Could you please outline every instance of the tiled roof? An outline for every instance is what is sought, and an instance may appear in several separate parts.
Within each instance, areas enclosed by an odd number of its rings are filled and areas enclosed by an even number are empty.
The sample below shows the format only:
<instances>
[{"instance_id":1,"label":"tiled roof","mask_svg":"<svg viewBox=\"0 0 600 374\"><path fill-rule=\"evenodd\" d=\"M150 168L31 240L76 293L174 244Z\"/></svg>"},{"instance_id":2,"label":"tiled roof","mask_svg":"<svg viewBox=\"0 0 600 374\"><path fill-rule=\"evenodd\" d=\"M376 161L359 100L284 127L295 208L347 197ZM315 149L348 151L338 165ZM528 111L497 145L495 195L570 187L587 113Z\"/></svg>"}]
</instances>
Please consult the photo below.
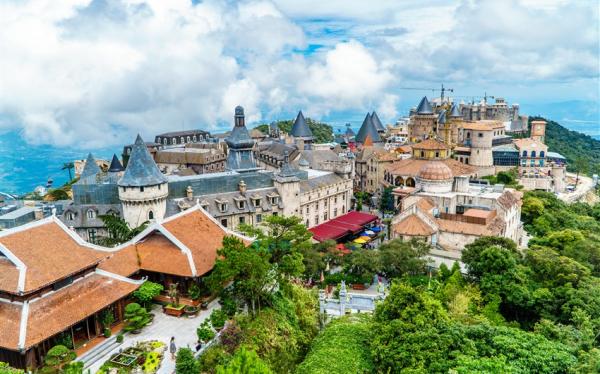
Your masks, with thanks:
<instances>
[{"instance_id":1,"label":"tiled roof","mask_svg":"<svg viewBox=\"0 0 600 374\"><path fill-rule=\"evenodd\" d=\"M531 138L522 138L520 139L516 139L515 138L514 143L519 149L526 148L537 148L541 150L547 149L547 146L541 142L533 139Z\"/></svg>"},{"instance_id":2,"label":"tiled roof","mask_svg":"<svg viewBox=\"0 0 600 374\"><path fill-rule=\"evenodd\" d=\"M170 274L187 277L192 277L193 273L188 258L185 253L167 238L161 234L153 232L141 242L135 245L136 247L140 263L140 268L149 271Z\"/></svg>"},{"instance_id":3,"label":"tiled roof","mask_svg":"<svg viewBox=\"0 0 600 374\"><path fill-rule=\"evenodd\" d=\"M371 141L376 143L381 142L381 138L375 126L372 121L370 113L367 114L360 128L358 133L355 138L356 142L363 143L366 141L368 134L371 138Z\"/></svg>"},{"instance_id":4,"label":"tiled roof","mask_svg":"<svg viewBox=\"0 0 600 374\"><path fill-rule=\"evenodd\" d=\"M385 169L390 173L394 175L411 176L415 177L418 175L419 171L429 160L425 160L411 158L407 159L401 160L392 163ZM453 159L447 159L438 161L447 165L452 170L453 176L468 175L475 173L477 169L471 165L467 165Z\"/></svg>"},{"instance_id":5,"label":"tiled roof","mask_svg":"<svg viewBox=\"0 0 600 374\"><path fill-rule=\"evenodd\" d=\"M85 165L80 177L82 179L95 175L101 172L101 170L97 164L95 159L91 153L89 153L87 157Z\"/></svg>"},{"instance_id":6,"label":"tiled roof","mask_svg":"<svg viewBox=\"0 0 600 374\"><path fill-rule=\"evenodd\" d=\"M19 341L20 331L20 324L22 309L23 308L22 304L10 303L0 300L0 347L15 350L17 350Z\"/></svg>"},{"instance_id":7,"label":"tiled roof","mask_svg":"<svg viewBox=\"0 0 600 374\"><path fill-rule=\"evenodd\" d=\"M344 179L334 173L329 173L324 175L300 181L299 185L300 189L300 193L310 192L311 191L322 187L326 187L342 181Z\"/></svg>"},{"instance_id":8,"label":"tiled roof","mask_svg":"<svg viewBox=\"0 0 600 374\"><path fill-rule=\"evenodd\" d=\"M96 274L93 274L51 294L31 302L29 306L25 347L30 347L62 331L70 326L128 295L139 287L139 285Z\"/></svg>"},{"instance_id":9,"label":"tiled roof","mask_svg":"<svg viewBox=\"0 0 600 374\"><path fill-rule=\"evenodd\" d=\"M19 274L19 270L8 258L4 257L0 257L0 290L17 290Z\"/></svg>"},{"instance_id":10,"label":"tiled roof","mask_svg":"<svg viewBox=\"0 0 600 374\"><path fill-rule=\"evenodd\" d=\"M499 121L489 120L481 120L474 122L465 122L460 125L463 129L473 130L488 131L493 131L494 129L503 128L505 127L503 123Z\"/></svg>"},{"instance_id":11,"label":"tiled roof","mask_svg":"<svg viewBox=\"0 0 600 374\"><path fill-rule=\"evenodd\" d=\"M433 150L448 150L449 148L446 144L437 140L433 139L428 139L412 145L413 150L414 149Z\"/></svg>"},{"instance_id":12,"label":"tiled roof","mask_svg":"<svg viewBox=\"0 0 600 374\"><path fill-rule=\"evenodd\" d=\"M60 227L53 217L39 222L25 229L8 232L0 236L0 243L27 266L24 293L33 291L76 273L86 268L92 267L108 255L106 252L97 251L80 244L66 232L66 228ZM13 293L19 292L15 287L2 290Z\"/></svg>"},{"instance_id":13,"label":"tiled roof","mask_svg":"<svg viewBox=\"0 0 600 374\"><path fill-rule=\"evenodd\" d=\"M138 135L134 144L132 150L125 172L123 176L118 183L121 186L135 187L144 186L151 186L161 184L167 182L167 178L161 173L143 141L141 137Z\"/></svg>"},{"instance_id":14,"label":"tiled roof","mask_svg":"<svg viewBox=\"0 0 600 374\"><path fill-rule=\"evenodd\" d=\"M111 254L110 257L99 264L98 268L110 272L123 276L128 277L140 270L140 266L137 249L135 244L131 244Z\"/></svg>"},{"instance_id":15,"label":"tiled roof","mask_svg":"<svg viewBox=\"0 0 600 374\"><path fill-rule=\"evenodd\" d=\"M431 105L426 96L424 97L423 97L418 106L416 110L417 114L433 114L433 110Z\"/></svg>"},{"instance_id":16,"label":"tiled roof","mask_svg":"<svg viewBox=\"0 0 600 374\"><path fill-rule=\"evenodd\" d=\"M505 224L501 217L497 216L488 226L484 225L451 220L439 219L435 219L440 231L464 234L478 236L487 236L500 235Z\"/></svg>"},{"instance_id":17,"label":"tiled roof","mask_svg":"<svg viewBox=\"0 0 600 374\"><path fill-rule=\"evenodd\" d=\"M312 132L307 124L303 115L302 111L299 112L295 120L291 130L291 135L295 137L308 138L312 138L313 136Z\"/></svg>"},{"instance_id":18,"label":"tiled roof","mask_svg":"<svg viewBox=\"0 0 600 374\"><path fill-rule=\"evenodd\" d=\"M436 232L434 229L415 214L411 214L405 218L394 225L393 228L394 232L401 235L416 236L429 236Z\"/></svg>"},{"instance_id":19,"label":"tiled roof","mask_svg":"<svg viewBox=\"0 0 600 374\"><path fill-rule=\"evenodd\" d=\"M377 114L374 110L373 113L371 115L371 119L375 127L378 132L385 132L385 128L382 123Z\"/></svg>"}]
</instances>

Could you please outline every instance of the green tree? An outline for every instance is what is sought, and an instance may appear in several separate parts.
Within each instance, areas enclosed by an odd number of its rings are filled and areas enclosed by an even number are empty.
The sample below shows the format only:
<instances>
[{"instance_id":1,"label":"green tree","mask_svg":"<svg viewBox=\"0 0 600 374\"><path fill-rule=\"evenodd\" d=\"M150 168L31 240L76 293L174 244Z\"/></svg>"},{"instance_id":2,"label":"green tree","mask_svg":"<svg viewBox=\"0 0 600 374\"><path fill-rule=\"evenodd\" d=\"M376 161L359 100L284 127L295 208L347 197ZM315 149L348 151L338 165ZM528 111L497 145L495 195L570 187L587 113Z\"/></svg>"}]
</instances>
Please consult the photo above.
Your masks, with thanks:
<instances>
[{"instance_id":1,"label":"green tree","mask_svg":"<svg viewBox=\"0 0 600 374\"><path fill-rule=\"evenodd\" d=\"M68 170L69 180L70 182L73 178L72 175L72 171L74 168L74 163L72 162L66 162L68 163L63 163L61 170Z\"/></svg>"},{"instance_id":2,"label":"green tree","mask_svg":"<svg viewBox=\"0 0 600 374\"><path fill-rule=\"evenodd\" d=\"M136 228L130 228L123 218L112 215L100 215L99 217L103 222L106 227L109 236L103 237L98 239L98 244L109 247L112 247L127 242L143 231L147 225L147 221Z\"/></svg>"},{"instance_id":3,"label":"green tree","mask_svg":"<svg viewBox=\"0 0 600 374\"><path fill-rule=\"evenodd\" d=\"M383 190L380 202L380 207L379 207L382 214L386 214L393 213L395 212L394 199L393 194L392 196L393 187L387 187Z\"/></svg>"},{"instance_id":4,"label":"green tree","mask_svg":"<svg viewBox=\"0 0 600 374\"><path fill-rule=\"evenodd\" d=\"M269 262L270 253L258 245L252 245L248 247L239 239L235 237L224 237L223 246L218 252L218 257L212 272L206 281L210 288L215 292L221 289L227 282L232 281L232 292L235 297L250 307L251 315L256 315L263 303L267 302L272 291L277 285L275 272Z\"/></svg>"},{"instance_id":5,"label":"green tree","mask_svg":"<svg viewBox=\"0 0 600 374\"><path fill-rule=\"evenodd\" d=\"M232 357L232 359L224 366L218 366L216 372L218 374L271 374L272 372L266 363L259 358L256 352L241 347Z\"/></svg>"},{"instance_id":6,"label":"green tree","mask_svg":"<svg viewBox=\"0 0 600 374\"><path fill-rule=\"evenodd\" d=\"M164 289L163 285L149 281L145 281L137 290L133 292L133 297L143 306L147 308L155 297L159 295Z\"/></svg>"},{"instance_id":7,"label":"green tree","mask_svg":"<svg viewBox=\"0 0 600 374\"><path fill-rule=\"evenodd\" d=\"M76 358L75 352L66 347L62 345L56 345L48 351L44 360L45 367L51 371L60 372L63 367L67 365Z\"/></svg>"},{"instance_id":8,"label":"green tree","mask_svg":"<svg viewBox=\"0 0 600 374\"><path fill-rule=\"evenodd\" d=\"M208 319L207 318L197 329L197 334L198 340L205 343L211 340L215 335L215 334L211 327Z\"/></svg>"},{"instance_id":9,"label":"green tree","mask_svg":"<svg viewBox=\"0 0 600 374\"><path fill-rule=\"evenodd\" d=\"M146 309L142 307L136 303L130 303L125 307L125 311L124 315L127 323L125 327L125 331L130 331L139 330L150 322L150 318Z\"/></svg>"},{"instance_id":10,"label":"green tree","mask_svg":"<svg viewBox=\"0 0 600 374\"><path fill-rule=\"evenodd\" d=\"M200 363L196 360L192 351L190 348L180 348L177 352L176 359L176 363L175 372L178 374L200 374Z\"/></svg>"},{"instance_id":11,"label":"green tree","mask_svg":"<svg viewBox=\"0 0 600 374\"><path fill-rule=\"evenodd\" d=\"M422 273L425 269L426 261L423 257L429 252L429 247L425 242L417 240L403 241L399 238L383 243L379 248L379 270L389 278L398 278L404 275Z\"/></svg>"},{"instance_id":12,"label":"green tree","mask_svg":"<svg viewBox=\"0 0 600 374\"><path fill-rule=\"evenodd\" d=\"M534 220L540 216L541 216L544 211L544 205L543 201L537 198L533 197L529 197L524 199L521 212L521 217L524 223L529 224L533 223Z\"/></svg>"},{"instance_id":13,"label":"green tree","mask_svg":"<svg viewBox=\"0 0 600 374\"><path fill-rule=\"evenodd\" d=\"M24 370L13 368L8 365L8 363L0 361L0 374L24 374Z\"/></svg>"}]
</instances>

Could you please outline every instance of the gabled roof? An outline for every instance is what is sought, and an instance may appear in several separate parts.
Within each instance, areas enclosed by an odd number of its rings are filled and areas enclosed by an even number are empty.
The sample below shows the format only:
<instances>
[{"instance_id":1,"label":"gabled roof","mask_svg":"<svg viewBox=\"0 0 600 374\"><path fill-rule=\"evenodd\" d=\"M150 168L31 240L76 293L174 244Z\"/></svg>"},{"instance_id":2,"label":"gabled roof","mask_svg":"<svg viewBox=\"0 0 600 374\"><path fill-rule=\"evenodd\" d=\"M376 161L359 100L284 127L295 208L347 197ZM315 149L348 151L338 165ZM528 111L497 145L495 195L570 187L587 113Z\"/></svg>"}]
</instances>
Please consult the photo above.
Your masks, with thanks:
<instances>
[{"instance_id":1,"label":"gabled roof","mask_svg":"<svg viewBox=\"0 0 600 374\"><path fill-rule=\"evenodd\" d=\"M311 130L306 122L302 112L300 110L295 120L291 130L291 135L295 137L310 138L312 139L313 135Z\"/></svg>"},{"instance_id":2,"label":"gabled roof","mask_svg":"<svg viewBox=\"0 0 600 374\"><path fill-rule=\"evenodd\" d=\"M375 127L378 132L385 132L385 128L381 121L380 120L376 112L374 110L373 113L371 115L371 119Z\"/></svg>"},{"instance_id":3,"label":"gabled roof","mask_svg":"<svg viewBox=\"0 0 600 374\"><path fill-rule=\"evenodd\" d=\"M140 135L138 135L132 148L132 152L123 176L118 183L121 186L134 187L159 185L167 182L167 178L161 173L152 157Z\"/></svg>"},{"instance_id":4,"label":"gabled roof","mask_svg":"<svg viewBox=\"0 0 600 374\"><path fill-rule=\"evenodd\" d=\"M381 138L378 132L373 123L370 113L367 113L365 118L358 133L355 138L356 142L363 143L367 140L367 135L370 135L372 142L381 142Z\"/></svg>"},{"instance_id":5,"label":"gabled roof","mask_svg":"<svg viewBox=\"0 0 600 374\"><path fill-rule=\"evenodd\" d=\"M6 292L15 294L32 292L79 272L84 269L93 267L108 255L106 251L94 250L91 245L84 245L83 240L65 226L55 216L51 217L9 230L0 233L0 252L5 256L0 263L0 289Z\"/></svg>"},{"instance_id":6,"label":"gabled roof","mask_svg":"<svg viewBox=\"0 0 600 374\"><path fill-rule=\"evenodd\" d=\"M83 170L80 176L80 179L83 179L87 177L95 175L101 172L101 170L97 164L95 159L92 154L93 153L89 153L87 157L85 165Z\"/></svg>"},{"instance_id":7,"label":"gabled roof","mask_svg":"<svg viewBox=\"0 0 600 374\"><path fill-rule=\"evenodd\" d=\"M423 221L417 214L410 214L397 223L393 225L393 231L399 235L410 236L430 236L436 232L435 228L430 226L427 222Z\"/></svg>"},{"instance_id":8,"label":"gabled roof","mask_svg":"<svg viewBox=\"0 0 600 374\"><path fill-rule=\"evenodd\" d=\"M440 124L445 124L446 122L446 112L447 111L443 110L439 113L437 121L439 125Z\"/></svg>"},{"instance_id":9,"label":"gabled roof","mask_svg":"<svg viewBox=\"0 0 600 374\"><path fill-rule=\"evenodd\" d=\"M448 150L449 148L446 144L437 140L433 139L428 139L412 145L413 150L414 149L433 150Z\"/></svg>"},{"instance_id":10,"label":"gabled roof","mask_svg":"<svg viewBox=\"0 0 600 374\"><path fill-rule=\"evenodd\" d=\"M108 172L119 172L124 170L124 169L121 163L117 157L116 154L113 154L113 159L112 157L111 163L109 167Z\"/></svg>"},{"instance_id":11,"label":"gabled roof","mask_svg":"<svg viewBox=\"0 0 600 374\"><path fill-rule=\"evenodd\" d=\"M453 104L450 111L450 117L453 118L458 118L462 117L462 115L459 110L458 106L455 104Z\"/></svg>"},{"instance_id":12,"label":"gabled roof","mask_svg":"<svg viewBox=\"0 0 600 374\"><path fill-rule=\"evenodd\" d=\"M426 96L424 96L420 102L416 110L417 114L433 114L433 110L431 105Z\"/></svg>"}]
</instances>

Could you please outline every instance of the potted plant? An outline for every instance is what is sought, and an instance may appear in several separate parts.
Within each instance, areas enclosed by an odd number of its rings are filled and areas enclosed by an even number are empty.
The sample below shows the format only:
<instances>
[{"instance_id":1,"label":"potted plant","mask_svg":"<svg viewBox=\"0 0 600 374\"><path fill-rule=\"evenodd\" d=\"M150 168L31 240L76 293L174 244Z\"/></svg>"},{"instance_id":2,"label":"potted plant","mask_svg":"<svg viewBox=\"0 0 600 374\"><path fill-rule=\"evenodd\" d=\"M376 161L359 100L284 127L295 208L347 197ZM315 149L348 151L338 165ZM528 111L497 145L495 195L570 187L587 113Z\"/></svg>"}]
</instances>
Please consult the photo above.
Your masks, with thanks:
<instances>
[{"instance_id":1,"label":"potted plant","mask_svg":"<svg viewBox=\"0 0 600 374\"><path fill-rule=\"evenodd\" d=\"M184 311L185 315L189 317L193 317L197 315L200 309L199 307L195 306L185 306Z\"/></svg>"},{"instance_id":2,"label":"potted plant","mask_svg":"<svg viewBox=\"0 0 600 374\"><path fill-rule=\"evenodd\" d=\"M180 317L184 312L184 305L179 304L179 298L178 283L173 283L169 285L168 294L169 298L171 299L171 303L166 305L164 308L165 314Z\"/></svg>"},{"instance_id":3,"label":"potted plant","mask_svg":"<svg viewBox=\"0 0 600 374\"><path fill-rule=\"evenodd\" d=\"M214 309L216 310L213 310L210 316L210 320L212 325L217 331L221 330L224 326L227 319L227 316L225 312L219 309Z\"/></svg>"},{"instance_id":4,"label":"potted plant","mask_svg":"<svg viewBox=\"0 0 600 374\"><path fill-rule=\"evenodd\" d=\"M193 302L194 306L196 306L200 303L200 299L202 295L202 290L199 285L195 282L192 282L188 289L188 296Z\"/></svg>"},{"instance_id":5,"label":"potted plant","mask_svg":"<svg viewBox=\"0 0 600 374\"><path fill-rule=\"evenodd\" d=\"M112 308L106 308L100 315L100 322L102 326L103 330L103 335L107 338L111 337L111 332L110 328L114 322L114 316Z\"/></svg>"}]
</instances>

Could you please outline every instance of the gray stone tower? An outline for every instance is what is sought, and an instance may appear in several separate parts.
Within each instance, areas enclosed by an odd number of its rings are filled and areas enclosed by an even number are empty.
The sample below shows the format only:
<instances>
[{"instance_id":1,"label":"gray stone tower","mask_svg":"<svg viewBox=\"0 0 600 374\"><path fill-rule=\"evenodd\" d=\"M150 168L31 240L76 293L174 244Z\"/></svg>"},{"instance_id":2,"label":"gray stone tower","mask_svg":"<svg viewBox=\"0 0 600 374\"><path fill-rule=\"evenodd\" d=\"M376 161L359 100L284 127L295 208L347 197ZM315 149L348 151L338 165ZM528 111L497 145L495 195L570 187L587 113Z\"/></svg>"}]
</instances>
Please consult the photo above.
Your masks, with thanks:
<instances>
[{"instance_id":1,"label":"gray stone tower","mask_svg":"<svg viewBox=\"0 0 600 374\"><path fill-rule=\"evenodd\" d=\"M228 148L227 169L232 170L251 170L256 169L256 165L253 153L254 141L250 136L245 124L245 120L244 109L240 106L235 107L234 127L226 141Z\"/></svg>"}]
</instances>

